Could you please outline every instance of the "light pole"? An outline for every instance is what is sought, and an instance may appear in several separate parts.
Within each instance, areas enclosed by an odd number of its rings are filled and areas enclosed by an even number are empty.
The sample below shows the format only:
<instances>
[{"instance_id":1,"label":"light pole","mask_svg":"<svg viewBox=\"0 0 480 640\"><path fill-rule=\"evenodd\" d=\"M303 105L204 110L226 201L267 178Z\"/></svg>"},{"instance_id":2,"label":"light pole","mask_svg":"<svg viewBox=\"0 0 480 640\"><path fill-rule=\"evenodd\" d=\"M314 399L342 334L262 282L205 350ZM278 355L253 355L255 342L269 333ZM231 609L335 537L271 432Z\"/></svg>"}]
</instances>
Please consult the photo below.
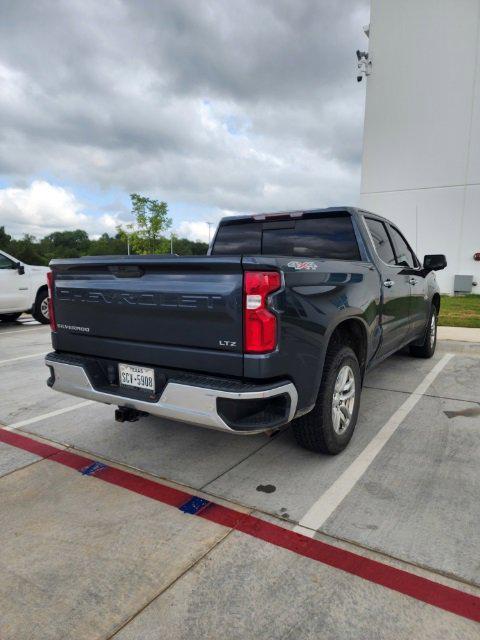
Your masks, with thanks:
<instances>
[{"instance_id":1,"label":"light pole","mask_svg":"<svg viewBox=\"0 0 480 640\"><path fill-rule=\"evenodd\" d=\"M206 224L208 225L208 242L210 245L211 235L211 226L215 223L211 222L208 222L207 220Z\"/></svg>"}]
</instances>

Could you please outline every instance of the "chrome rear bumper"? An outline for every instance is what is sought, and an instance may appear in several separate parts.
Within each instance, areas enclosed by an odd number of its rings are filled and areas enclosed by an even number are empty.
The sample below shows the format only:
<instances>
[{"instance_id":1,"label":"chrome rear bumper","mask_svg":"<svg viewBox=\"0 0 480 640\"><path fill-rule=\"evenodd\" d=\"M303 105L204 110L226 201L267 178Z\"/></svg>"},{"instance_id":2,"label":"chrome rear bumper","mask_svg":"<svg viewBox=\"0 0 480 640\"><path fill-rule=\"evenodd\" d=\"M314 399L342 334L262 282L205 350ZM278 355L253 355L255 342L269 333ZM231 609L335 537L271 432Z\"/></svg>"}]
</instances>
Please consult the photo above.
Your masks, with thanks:
<instances>
[{"instance_id":1,"label":"chrome rear bumper","mask_svg":"<svg viewBox=\"0 0 480 640\"><path fill-rule=\"evenodd\" d=\"M298 397L294 384L290 382L268 388L262 386L259 390L235 391L171 382L167 383L158 401L151 402L98 390L94 388L83 366L59 361L54 357L50 358L47 354L44 362L54 372L48 384L55 390L72 395L108 404L127 407L153 415L237 434L255 434L270 430L272 427L255 428L250 425L248 429L232 428L219 413L217 399L240 400L258 400L287 395L289 399L287 414L282 422L283 425L292 420L296 412Z\"/></svg>"}]
</instances>

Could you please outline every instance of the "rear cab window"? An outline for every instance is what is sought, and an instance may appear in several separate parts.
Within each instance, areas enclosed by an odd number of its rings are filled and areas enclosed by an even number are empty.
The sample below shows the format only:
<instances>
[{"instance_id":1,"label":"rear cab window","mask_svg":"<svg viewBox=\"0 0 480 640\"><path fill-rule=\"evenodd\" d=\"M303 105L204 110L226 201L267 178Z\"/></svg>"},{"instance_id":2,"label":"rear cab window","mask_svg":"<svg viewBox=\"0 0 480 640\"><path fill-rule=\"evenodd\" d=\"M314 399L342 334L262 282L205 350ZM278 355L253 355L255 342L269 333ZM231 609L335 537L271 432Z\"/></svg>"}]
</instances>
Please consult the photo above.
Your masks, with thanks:
<instances>
[{"instance_id":1,"label":"rear cab window","mask_svg":"<svg viewBox=\"0 0 480 640\"><path fill-rule=\"evenodd\" d=\"M298 219L256 221L228 222L221 225L217 233L211 255L258 255L293 256L356 261L362 260L350 214L336 213L334 214L305 214Z\"/></svg>"}]
</instances>

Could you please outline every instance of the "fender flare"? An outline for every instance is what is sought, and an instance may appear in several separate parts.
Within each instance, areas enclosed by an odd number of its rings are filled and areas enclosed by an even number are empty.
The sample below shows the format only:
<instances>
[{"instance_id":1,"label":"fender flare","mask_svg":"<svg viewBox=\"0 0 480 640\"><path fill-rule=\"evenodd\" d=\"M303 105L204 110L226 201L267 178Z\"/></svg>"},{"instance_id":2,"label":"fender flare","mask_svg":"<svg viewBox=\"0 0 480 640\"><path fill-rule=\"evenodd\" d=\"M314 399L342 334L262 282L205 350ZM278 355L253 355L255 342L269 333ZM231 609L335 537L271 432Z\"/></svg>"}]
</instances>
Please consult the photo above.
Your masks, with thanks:
<instances>
[{"instance_id":1,"label":"fender flare","mask_svg":"<svg viewBox=\"0 0 480 640\"><path fill-rule=\"evenodd\" d=\"M323 375L323 371L326 354L333 334L341 324L349 320L353 320L360 324L365 338L365 361L360 363L362 378L366 369L370 343L370 338L367 324L361 315L359 315L358 310L351 310L353 311L335 319L335 322L330 324L327 328L324 334L324 339L321 351L319 355L319 365L317 368L315 379L314 379L312 400L314 405L319 390Z\"/></svg>"}]
</instances>

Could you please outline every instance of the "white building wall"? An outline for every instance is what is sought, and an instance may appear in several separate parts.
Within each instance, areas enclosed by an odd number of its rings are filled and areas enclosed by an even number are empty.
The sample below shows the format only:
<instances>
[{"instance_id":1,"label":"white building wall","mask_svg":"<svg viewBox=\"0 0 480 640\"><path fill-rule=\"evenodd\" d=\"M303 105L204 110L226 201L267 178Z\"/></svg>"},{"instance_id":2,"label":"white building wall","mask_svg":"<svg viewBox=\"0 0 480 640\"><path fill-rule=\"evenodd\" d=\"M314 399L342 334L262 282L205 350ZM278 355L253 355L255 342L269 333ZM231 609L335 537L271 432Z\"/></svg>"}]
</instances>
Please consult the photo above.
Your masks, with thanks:
<instances>
[{"instance_id":1,"label":"white building wall","mask_svg":"<svg viewBox=\"0 0 480 640\"><path fill-rule=\"evenodd\" d=\"M442 291L452 292L454 274L472 274L478 285L472 290L480 294L480 262L474 262L473 253L480 251L480 0L372 0L369 48L372 72L367 79L367 88L361 194L360 201L362 207L390 218L403 230L421 258L427 253L445 253L449 264L446 270L437 274Z\"/></svg>"}]
</instances>

